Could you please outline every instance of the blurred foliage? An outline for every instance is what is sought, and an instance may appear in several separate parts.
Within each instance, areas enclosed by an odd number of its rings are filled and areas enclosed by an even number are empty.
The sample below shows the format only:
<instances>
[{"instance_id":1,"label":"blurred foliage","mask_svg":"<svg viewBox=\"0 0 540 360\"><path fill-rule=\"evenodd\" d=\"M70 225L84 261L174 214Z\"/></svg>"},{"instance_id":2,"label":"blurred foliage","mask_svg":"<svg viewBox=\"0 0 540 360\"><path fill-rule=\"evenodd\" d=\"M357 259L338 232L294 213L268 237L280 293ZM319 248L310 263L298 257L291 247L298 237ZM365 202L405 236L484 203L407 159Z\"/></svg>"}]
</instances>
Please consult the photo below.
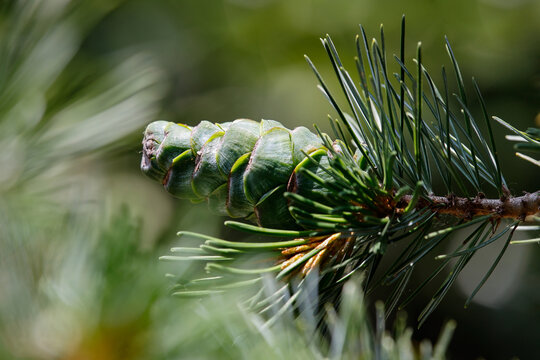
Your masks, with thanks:
<instances>
[{"instance_id":1,"label":"blurred foliage","mask_svg":"<svg viewBox=\"0 0 540 360\"><path fill-rule=\"evenodd\" d=\"M517 135L508 135L505 137L509 140L519 142L513 146L516 151L517 149L516 156L517 156L538 166L540 166L540 161L530 156L526 155L521 152L540 153L540 128L529 128L525 131L520 131L512 127L507 124L504 125Z\"/></svg>"},{"instance_id":2,"label":"blurred foliage","mask_svg":"<svg viewBox=\"0 0 540 360\"><path fill-rule=\"evenodd\" d=\"M274 351L300 351L299 357L312 358L311 344L297 338L296 333L276 331L280 339L272 343L259 332L252 332L228 298L215 300L232 313L206 313L219 306L168 298L164 293L163 267L156 265L161 244L170 247L174 230L183 229L218 234L228 231L218 226L222 219L205 214L207 209L171 200L138 172L140 134L145 124L159 117L194 124L205 118L219 123L241 117L274 118L291 127L325 121L329 107L315 87L316 81L301 56L306 53L325 71L324 53L317 39L329 32L347 60L355 50L350 45L359 23L374 32L383 21L389 49L397 49L401 13L407 13L409 44L422 39L428 69L437 69L443 62L442 35L448 35L465 74L476 75L490 111L519 128L531 127L539 108L540 2L532 0L407 1L241 0L182 1L118 0L7 0L0 4L0 197L0 358L50 359L181 358L251 357L262 352L275 357L291 355ZM511 250L486 286L486 294L479 293L471 310L464 312L459 302L448 301L414 339L435 338L446 316L457 318L460 325L449 350L454 357L535 357L540 295L535 287L540 269L528 259L539 255L539 248L521 247ZM538 186L538 169L533 164L515 161L510 144L501 143L500 151L511 188L530 189ZM234 347L243 331L250 346L244 353ZM504 299L493 298L489 284L506 294ZM473 268L463 285L477 282ZM506 341L493 344L492 333ZM495 135L500 140L507 130L500 128ZM416 313L414 303L407 311Z\"/></svg>"},{"instance_id":3,"label":"blurred foliage","mask_svg":"<svg viewBox=\"0 0 540 360\"><path fill-rule=\"evenodd\" d=\"M155 65L150 56L140 53L96 57L91 60L79 57L78 51L88 31L119 4L112 2L17 1L3 5L0 39L0 144L4 150L1 155L2 171L0 178L0 282L3 290L0 296L1 339L6 352L22 358L55 358L67 356L109 320L115 326L139 319L158 283L137 273L136 263L144 264L151 260L135 256L139 247L139 233L123 224L117 224L122 232L113 235L100 229L109 222L105 201L110 197L107 181L100 167L104 150L115 152L121 144L120 139L135 131L151 117L156 116L157 100L163 96L162 73ZM144 296L128 296L130 275ZM132 220L123 212L124 223ZM118 296L122 291L127 296L123 300Z\"/></svg>"}]
</instances>

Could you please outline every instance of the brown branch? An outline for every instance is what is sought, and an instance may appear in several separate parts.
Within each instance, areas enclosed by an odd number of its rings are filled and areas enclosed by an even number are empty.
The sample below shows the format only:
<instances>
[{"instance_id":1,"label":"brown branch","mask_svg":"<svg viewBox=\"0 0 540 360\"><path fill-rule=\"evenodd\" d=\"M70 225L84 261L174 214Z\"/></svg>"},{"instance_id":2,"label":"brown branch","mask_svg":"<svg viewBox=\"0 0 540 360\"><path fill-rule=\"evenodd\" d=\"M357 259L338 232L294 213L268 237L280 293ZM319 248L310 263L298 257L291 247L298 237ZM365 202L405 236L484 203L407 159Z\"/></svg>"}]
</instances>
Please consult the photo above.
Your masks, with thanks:
<instances>
[{"instance_id":1,"label":"brown branch","mask_svg":"<svg viewBox=\"0 0 540 360\"><path fill-rule=\"evenodd\" d=\"M540 212L540 191L533 193L528 193L519 197L504 197L500 199L487 199L481 194L473 198L468 198L452 196L443 197L439 196L429 196L426 198L421 198L416 205L417 209L429 208L430 210L439 214L446 214L465 219L470 219L476 216L491 215L495 218L510 218L523 220L528 216L534 215ZM412 199L412 195L407 195L402 198L396 206L398 209L404 209Z\"/></svg>"}]
</instances>

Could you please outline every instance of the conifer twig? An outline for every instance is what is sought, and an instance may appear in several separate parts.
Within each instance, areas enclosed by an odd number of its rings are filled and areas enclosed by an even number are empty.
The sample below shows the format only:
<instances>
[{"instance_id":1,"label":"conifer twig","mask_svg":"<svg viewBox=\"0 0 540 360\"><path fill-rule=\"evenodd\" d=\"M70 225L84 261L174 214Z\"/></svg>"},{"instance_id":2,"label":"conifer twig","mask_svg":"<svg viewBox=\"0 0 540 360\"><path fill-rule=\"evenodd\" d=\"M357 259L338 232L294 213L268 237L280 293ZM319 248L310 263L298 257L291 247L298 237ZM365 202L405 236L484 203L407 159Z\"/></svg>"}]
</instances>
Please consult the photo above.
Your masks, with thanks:
<instances>
[{"instance_id":1,"label":"conifer twig","mask_svg":"<svg viewBox=\"0 0 540 360\"><path fill-rule=\"evenodd\" d=\"M464 219L470 219L476 216L491 215L495 218L510 218L520 220L524 220L527 216L534 215L540 211L540 191L533 193L528 193L518 197L508 197L504 196L498 199L487 199L481 192L474 198L459 197L451 195L446 197L440 196L429 196L427 198L421 198L416 205L417 209L429 208L430 210L439 214L445 214ZM412 195L404 195L395 207L399 210L406 208L412 198Z\"/></svg>"}]
</instances>

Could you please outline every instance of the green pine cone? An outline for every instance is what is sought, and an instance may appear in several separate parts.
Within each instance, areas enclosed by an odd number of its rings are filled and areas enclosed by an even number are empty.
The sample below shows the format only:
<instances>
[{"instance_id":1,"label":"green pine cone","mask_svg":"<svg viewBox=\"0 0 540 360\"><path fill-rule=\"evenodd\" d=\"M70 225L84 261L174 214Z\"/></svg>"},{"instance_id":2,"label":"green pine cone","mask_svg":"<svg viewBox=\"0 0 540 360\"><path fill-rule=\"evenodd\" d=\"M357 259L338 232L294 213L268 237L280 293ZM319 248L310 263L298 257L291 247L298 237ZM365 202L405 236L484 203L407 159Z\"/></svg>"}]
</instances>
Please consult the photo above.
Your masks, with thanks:
<instances>
[{"instance_id":1,"label":"green pine cone","mask_svg":"<svg viewBox=\"0 0 540 360\"><path fill-rule=\"evenodd\" d=\"M327 151L319 137L303 126L290 131L277 121L263 119L260 123L246 119L240 119L229 123L215 124L205 121L193 128L186 125L163 121L157 121L149 124L144 133L141 169L147 176L162 183L167 191L178 198L189 199L194 202L207 200L211 209L219 214L237 218L247 218L257 222L260 226L282 228L294 226L295 222L288 210L288 204L282 193L287 191L318 196L325 196L323 188L298 170L304 167L324 178L329 177L317 164L306 157L303 153L311 154L319 164L328 164Z\"/></svg>"}]
</instances>

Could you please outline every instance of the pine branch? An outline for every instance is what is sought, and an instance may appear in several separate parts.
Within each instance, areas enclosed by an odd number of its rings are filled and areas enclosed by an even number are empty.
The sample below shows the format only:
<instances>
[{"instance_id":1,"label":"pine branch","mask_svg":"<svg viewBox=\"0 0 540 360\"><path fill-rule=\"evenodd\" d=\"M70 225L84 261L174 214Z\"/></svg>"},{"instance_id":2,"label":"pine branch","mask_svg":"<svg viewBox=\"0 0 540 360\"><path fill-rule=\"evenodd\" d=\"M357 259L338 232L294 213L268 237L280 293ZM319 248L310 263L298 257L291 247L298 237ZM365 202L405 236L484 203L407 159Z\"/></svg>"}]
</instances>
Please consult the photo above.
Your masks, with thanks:
<instances>
[{"instance_id":1,"label":"pine branch","mask_svg":"<svg viewBox=\"0 0 540 360\"><path fill-rule=\"evenodd\" d=\"M540 212L540 190L534 193L530 193L517 197L502 197L499 199L487 199L481 192L476 198L469 198L459 197L451 195L446 197L436 196L428 196L419 200L416 206L417 210L428 208L433 212L438 214L451 215L460 219L469 220L477 216L490 215L493 220L504 218L509 218L524 221L528 216L532 216ZM396 205L398 212L406 208L412 199L413 195L405 195Z\"/></svg>"},{"instance_id":2,"label":"pine branch","mask_svg":"<svg viewBox=\"0 0 540 360\"><path fill-rule=\"evenodd\" d=\"M319 88L337 114L338 120L331 119L335 140L318 130L318 139L305 128L289 130L279 123L267 120L257 123L245 119L223 124L204 122L193 128L161 121L150 124L145 133L142 169L148 175L163 183L166 189L176 196L199 201L207 200L212 208L223 214L255 220L259 226L227 221L229 227L271 237L287 237L292 240L274 242L230 241L189 234L205 241L198 249L183 250L184 256L165 259L202 261L209 276L179 285L174 294L184 296L261 283L266 273L294 285L294 291L277 312L296 305L296 299L309 290L307 284L316 274L320 304L338 301L341 285L360 270L367 273L365 286L370 289L379 284L392 285L394 290L388 302L390 309L406 304L444 269L449 268L448 275L419 317L420 325L433 312L476 252L506 236L505 244L510 244L514 228L529 218L534 219L540 208L540 191L515 197L510 194L500 165L486 105L474 80L475 88L489 132L489 142L481 131L469 106L464 79L448 40L446 45L458 87L457 106L449 102L451 92L444 67L442 73L444 89L440 90L423 64L420 42L414 72L404 65L404 25L403 21L400 58L394 57L401 73L389 76L382 29L380 43L374 38L370 47L364 28L356 39L358 80L354 80L345 68L329 35L321 39L344 96L335 96L310 59L306 58L320 83ZM469 234L453 253L436 256L442 263L406 299L402 299L415 266L459 229L469 229ZM408 246L377 280L374 276L388 247L399 241L409 241ZM266 312L270 303L279 302L283 297L276 293L265 298L260 292L249 302L255 310ZM502 120L493 118L535 146L538 142L531 132L520 132ZM485 283L507 248L505 246L473 294ZM438 175L443 181L446 194L434 184ZM490 193L497 192L500 198L485 198ZM438 215L449 216L443 222Z\"/></svg>"}]
</instances>

